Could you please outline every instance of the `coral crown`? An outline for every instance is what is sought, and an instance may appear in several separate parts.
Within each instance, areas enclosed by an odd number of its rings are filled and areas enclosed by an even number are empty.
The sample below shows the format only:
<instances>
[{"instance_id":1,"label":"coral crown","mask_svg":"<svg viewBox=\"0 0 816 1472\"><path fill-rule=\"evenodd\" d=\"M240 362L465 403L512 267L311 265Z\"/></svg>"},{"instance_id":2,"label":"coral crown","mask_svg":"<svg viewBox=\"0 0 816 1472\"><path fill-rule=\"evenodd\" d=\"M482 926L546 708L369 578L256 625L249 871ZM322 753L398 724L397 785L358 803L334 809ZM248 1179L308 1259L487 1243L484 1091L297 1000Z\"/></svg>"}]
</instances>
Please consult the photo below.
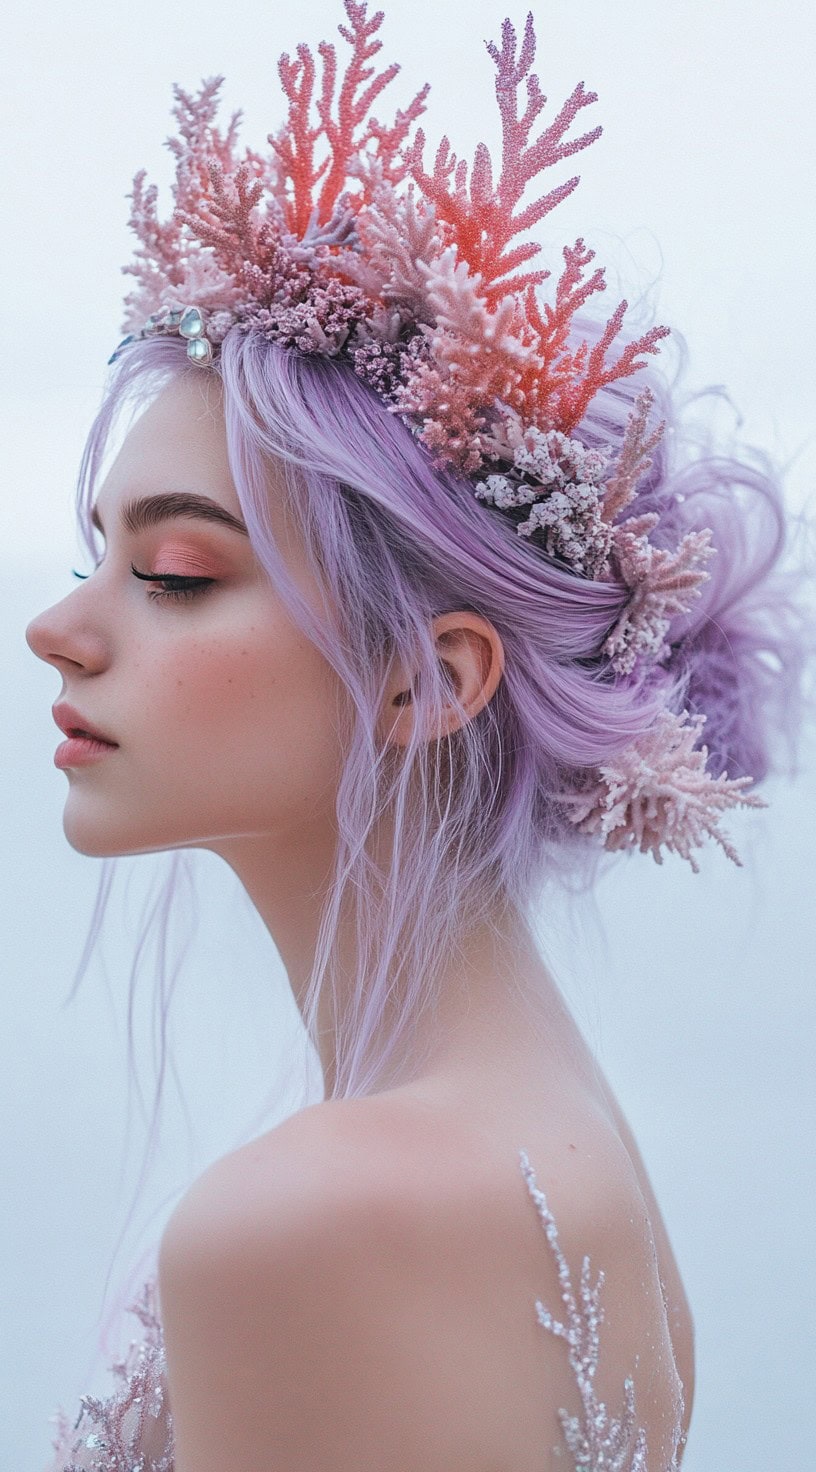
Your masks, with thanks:
<instances>
[{"instance_id":1,"label":"coral crown","mask_svg":"<svg viewBox=\"0 0 816 1472\"><path fill-rule=\"evenodd\" d=\"M426 107L427 83L388 126L370 114L371 105L400 69L396 62L375 74L382 11L367 16L367 0L343 0L348 25L337 26L350 51L341 77L334 44L321 41L322 84L309 46L279 57L278 72L289 110L285 124L268 138L270 153L236 152L238 111L223 136L214 122L222 76L205 81L197 98L174 86L180 137L166 140L176 159L173 215L163 224L156 212L157 188L135 175L129 223L140 243L132 263L123 267L139 284L125 299L124 337L109 362L136 340L167 332L183 337L192 363L210 367L228 331L255 331L289 349L343 359L411 429L436 463L472 480L475 498L510 517L518 533L576 575L624 584L631 595L602 648L617 676L628 677L641 662L662 663L672 652L666 638L672 616L687 612L709 575L703 564L715 553L709 528L686 532L674 552L649 542L657 512L619 519L648 469L665 426L647 427L654 396L646 388L636 397L619 454L588 448L572 435L599 389L640 369L669 329L655 326L614 353L628 303L621 301L593 344L575 340L575 316L606 282L582 238L566 248L551 302L536 293L552 273L528 267L541 245L519 238L576 189L577 175L520 206L526 185L599 138L601 127L567 139L576 116L598 98L580 82L539 137L530 136L547 101L532 70L537 39L529 13L520 47L510 19L503 21L501 46L486 42L494 67L503 148L497 183L488 147L478 143L470 171L443 136L430 173L424 166L425 132L411 129ZM599 835L607 850L638 846L662 863L661 846L678 852L699 871L690 850L710 834L737 864L740 860L716 820L726 806L768 804L742 790L753 778L714 778L706 770L707 747L692 750L707 717L665 710L652 728L576 790L555 795L580 831Z\"/></svg>"}]
</instances>

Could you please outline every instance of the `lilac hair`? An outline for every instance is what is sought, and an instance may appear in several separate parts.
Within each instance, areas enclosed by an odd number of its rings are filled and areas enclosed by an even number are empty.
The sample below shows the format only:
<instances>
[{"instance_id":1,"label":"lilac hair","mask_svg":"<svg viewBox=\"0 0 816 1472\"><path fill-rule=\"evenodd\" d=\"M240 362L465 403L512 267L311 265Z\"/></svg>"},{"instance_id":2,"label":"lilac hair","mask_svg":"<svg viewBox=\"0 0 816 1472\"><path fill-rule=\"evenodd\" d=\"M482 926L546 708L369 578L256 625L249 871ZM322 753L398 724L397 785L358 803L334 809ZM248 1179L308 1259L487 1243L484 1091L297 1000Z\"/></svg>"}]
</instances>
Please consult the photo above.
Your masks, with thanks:
<instances>
[{"instance_id":1,"label":"lilac hair","mask_svg":"<svg viewBox=\"0 0 816 1472\"><path fill-rule=\"evenodd\" d=\"M796 516L785 508L780 478L761 453L719 454L681 427L679 394L653 365L600 390L575 435L587 445L619 447L635 395L647 382L668 428L627 515L659 511L653 542L674 547L685 531L710 526L716 551L699 599L668 631L673 656L665 665L620 678L601 649L629 597L626 587L576 576L518 535L505 516L475 499L472 483L435 465L411 431L343 361L284 349L259 334L232 329L212 367L222 380L230 468L254 552L297 623L335 669L349 697L337 732L346 758L337 796L338 845L304 1006L305 1034L315 1043L318 1000L332 988L335 928L350 905L357 922L359 970L337 1025L338 1056L333 1098L370 1093L398 1043L410 1052L414 1021L435 996L440 968L473 925L513 911L530 924L550 883L586 892L612 857L571 823L552 793L610 758L651 725L662 707L704 712L709 771L761 780L781 766L780 745L786 742L792 771L807 700L804 677L813 648L799 567L785 565ZM174 376L203 372L186 359L184 341L168 334L135 342L117 359L83 454L76 502L82 533L92 556L98 554L90 507L115 418L126 403L144 404ZM476 611L494 624L505 648L505 671L491 702L446 738L422 740L456 694L431 636L433 616L457 609ZM270 528L269 497L281 488L330 614L319 620L293 581ZM414 733L407 746L379 745L374 735L393 658L413 672ZM84 973L104 915L114 860L105 859L91 927L74 986ZM158 906L162 954L183 853L176 853ZM372 1049L391 983L398 982L403 1002L381 1050ZM384 868L372 862L372 842L385 815L393 825L393 850ZM151 1134L153 1140L165 1066L164 1027L170 992L162 971L160 990L161 1057Z\"/></svg>"}]
</instances>

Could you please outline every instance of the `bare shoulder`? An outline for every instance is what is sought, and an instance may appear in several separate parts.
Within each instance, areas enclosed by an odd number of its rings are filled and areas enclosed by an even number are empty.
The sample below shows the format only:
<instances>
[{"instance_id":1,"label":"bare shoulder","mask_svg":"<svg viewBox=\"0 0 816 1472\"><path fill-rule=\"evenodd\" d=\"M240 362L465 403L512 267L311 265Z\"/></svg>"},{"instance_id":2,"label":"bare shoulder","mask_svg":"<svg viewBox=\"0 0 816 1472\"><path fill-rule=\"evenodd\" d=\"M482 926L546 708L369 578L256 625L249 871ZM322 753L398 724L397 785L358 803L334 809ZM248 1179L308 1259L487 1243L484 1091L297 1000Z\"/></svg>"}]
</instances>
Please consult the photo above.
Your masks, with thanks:
<instances>
[{"instance_id":1,"label":"bare shoulder","mask_svg":"<svg viewBox=\"0 0 816 1472\"><path fill-rule=\"evenodd\" d=\"M159 1284L177 1472L255 1472L259 1466L299 1466L340 1472L374 1464L385 1472L419 1472L428 1466L429 1442L449 1462L456 1449L438 1373L438 1294L442 1271L414 1208L420 1184L415 1171L400 1172L400 1160L406 1161L410 1131L401 1139L400 1120L378 1109L320 1107L301 1112L276 1130L218 1161L194 1183L170 1218L159 1249ZM466 1448L461 1467L472 1465ZM480 1455L474 1432L473 1458Z\"/></svg>"},{"instance_id":2,"label":"bare shoulder","mask_svg":"<svg viewBox=\"0 0 816 1472\"><path fill-rule=\"evenodd\" d=\"M308 1257L325 1242L335 1263L345 1234L350 1252L364 1243L363 1255L371 1250L370 1234L395 1241L399 1232L402 1257L411 1236L428 1244L430 1264L475 1261L481 1246L499 1272L511 1241L525 1245L540 1263L542 1248L533 1210L526 1211L527 1230L512 1234L526 1196L518 1149L526 1147L566 1239L588 1251L601 1245L608 1254L617 1242L630 1258L649 1251L650 1223L630 1158L616 1136L590 1119L575 1119L571 1128L536 1129L537 1148L527 1139L501 1147L472 1121L406 1096L381 1095L361 1100L333 1100L302 1109L273 1130L217 1160L189 1188L170 1217L160 1245L160 1281L171 1262L190 1264L200 1251L209 1266L254 1249L272 1258L289 1241Z\"/></svg>"},{"instance_id":3,"label":"bare shoulder","mask_svg":"<svg viewBox=\"0 0 816 1472\"><path fill-rule=\"evenodd\" d=\"M293 1229L300 1233L307 1219L319 1230L320 1222L328 1218L336 1227L338 1211L353 1211L356 1203L370 1208L378 1196L385 1197L403 1178L396 1158L408 1143L409 1130L399 1128L399 1115L380 1106L378 1099L327 1101L302 1109L268 1132L218 1159L191 1184L170 1216L161 1241L162 1260L178 1250L188 1255L199 1244L210 1254L219 1242L228 1251L230 1242L243 1243L256 1231L269 1243Z\"/></svg>"},{"instance_id":4,"label":"bare shoulder","mask_svg":"<svg viewBox=\"0 0 816 1472\"><path fill-rule=\"evenodd\" d=\"M533 1466L547 1445L562 1452L560 1407L578 1415L581 1407L564 1344L543 1332L533 1308L537 1297L559 1312L560 1274L522 1177L517 1150L468 1123L411 1101L387 1097L316 1105L219 1161L194 1183L173 1213L161 1241L159 1281L178 1472L213 1472L228 1464L237 1472L267 1465L270 1446L280 1450L277 1465L333 1469L375 1464L385 1472L454 1465L463 1468ZM671 1387L657 1361L670 1353L660 1339L662 1309L645 1209L622 1153L587 1121L584 1130L540 1132L536 1142L522 1140L557 1221L562 1249L577 1284L585 1252L606 1275L609 1326L597 1380L614 1406L645 1342L655 1346L655 1363L641 1383L641 1408L655 1435L665 1436Z\"/></svg>"}]
</instances>

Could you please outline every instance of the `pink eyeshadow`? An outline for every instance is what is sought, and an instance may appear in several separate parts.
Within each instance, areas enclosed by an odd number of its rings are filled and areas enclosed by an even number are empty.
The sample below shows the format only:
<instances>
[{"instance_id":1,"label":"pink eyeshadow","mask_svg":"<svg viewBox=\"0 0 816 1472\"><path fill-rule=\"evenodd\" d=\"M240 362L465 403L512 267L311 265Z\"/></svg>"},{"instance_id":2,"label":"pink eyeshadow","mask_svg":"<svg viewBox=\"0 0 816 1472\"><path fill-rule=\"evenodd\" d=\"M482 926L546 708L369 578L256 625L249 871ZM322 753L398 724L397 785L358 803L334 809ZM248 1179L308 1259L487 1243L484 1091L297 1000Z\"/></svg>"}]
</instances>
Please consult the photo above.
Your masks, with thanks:
<instances>
[{"instance_id":1,"label":"pink eyeshadow","mask_svg":"<svg viewBox=\"0 0 816 1472\"><path fill-rule=\"evenodd\" d=\"M170 543L162 545L160 550L151 563L151 570L169 575L178 574L184 576L215 576L218 569L213 557L187 545Z\"/></svg>"}]
</instances>

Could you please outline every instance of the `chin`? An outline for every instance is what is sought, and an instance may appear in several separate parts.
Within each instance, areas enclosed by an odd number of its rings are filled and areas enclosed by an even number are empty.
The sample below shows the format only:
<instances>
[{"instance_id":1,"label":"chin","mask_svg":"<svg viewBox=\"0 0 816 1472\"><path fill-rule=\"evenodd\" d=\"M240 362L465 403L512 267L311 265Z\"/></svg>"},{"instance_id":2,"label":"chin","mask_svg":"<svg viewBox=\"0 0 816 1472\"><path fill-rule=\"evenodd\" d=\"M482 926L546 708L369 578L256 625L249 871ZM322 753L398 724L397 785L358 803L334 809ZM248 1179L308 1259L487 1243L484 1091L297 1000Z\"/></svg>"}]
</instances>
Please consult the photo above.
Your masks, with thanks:
<instances>
[{"instance_id":1,"label":"chin","mask_svg":"<svg viewBox=\"0 0 816 1472\"><path fill-rule=\"evenodd\" d=\"M150 842L149 835L143 830L139 832L129 831L126 825L117 824L110 811L95 815L90 811L91 805L82 803L74 804L69 799L63 814L63 831L68 844L77 852L90 857L122 857L144 852L157 851L172 845Z\"/></svg>"},{"instance_id":2,"label":"chin","mask_svg":"<svg viewBox=\"0 0 816 1472\"><path fill-rule=\"evenodd\" d=\"M63 831L67 842L75 851L88 857L109 858L175 851L181 849L203 849L209 847L205 840L191 839L187 836L153 832L143 827L138 830L129 829L112 821L109 815L96 822L86 813L73 812L68 804L63 815Z\"/></svg>"},{"instance_id":3,"label":"chin","mask_svg":"<svg viewBox=\"0 0 816 1472\"><path fill-rule=\"evenodd\" d=\"M64 821L63 826L64 835L69 845L78 853L91 857L118 857L128 855L136 851L120 841L117 843L112 836L87 824Z\"/></svg>"}]
</instances>

